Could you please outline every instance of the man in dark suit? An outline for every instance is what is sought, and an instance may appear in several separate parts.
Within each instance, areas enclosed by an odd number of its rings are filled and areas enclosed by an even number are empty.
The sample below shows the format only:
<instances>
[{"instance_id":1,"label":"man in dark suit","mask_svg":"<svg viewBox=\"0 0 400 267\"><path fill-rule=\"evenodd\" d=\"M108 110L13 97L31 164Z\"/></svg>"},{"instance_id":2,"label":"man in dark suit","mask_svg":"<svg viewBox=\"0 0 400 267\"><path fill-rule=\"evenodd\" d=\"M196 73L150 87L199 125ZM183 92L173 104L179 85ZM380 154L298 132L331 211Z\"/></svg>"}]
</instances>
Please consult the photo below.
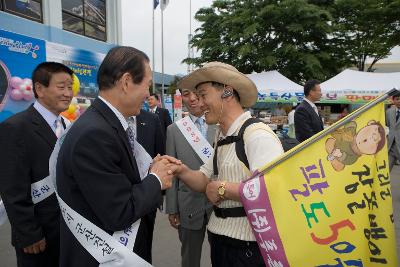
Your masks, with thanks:
<instances>
[{"instance_id":1,"label":"man in dark suit","mask_svg":"<svg viewBox=\"0 0 400 267\"><path fill-rule=\"evenodd\" d=\"M388 143L389 169L391 170L397 161L400 160L400 92L398 91L393 97L393 107L392 107L386 111L386 123L389 129L388 139Z\"/></svg>"},{"instance_id":2,"label":"man in dark suit","mask_svg":"<svg viewBox=\"0 0 400 267\"><path fill-rule=\"evenodd\" d=\"M158 115L163 131L164 136L166 136L166 130L169 125L172 124L172 121L168 110L164 108L158 107L159 98L157 94L151 94L147 99L149 106L149 111Z\"/></svg>"},{"instance_id":3,"label":"man in dark suit","mask_svg":"<svg viewBox=\"0 0 400 267\"><path fill-rule=\"evenodd\" d=\"M164 136L162 132L161 125L158 116L150 112L143 110L141 110L139 115L135 117L137 140L143 147L152 158L156 157L157 154L164 155L165 153L165 140ZM142 218L143 222L147 225L147 249L145 254L144 259L150 263L152 262L152 244L155 221L157 209L155 209Z\"/></svg>"},{"instance_id":4,"label":"man in dark suit","mask_svg":"<svg viewBox=\"0 0 400 267\"><path fill-rule=\"evenodd\" d=\"M115 47L109 51L98 70L97 80L99 87L99 96L87 110L73 125L63 140L58 156L57 165L57 187L60 198L70 207L82 216L111 236L115 232L124 230L158 206L160 199L161 190L171 186L175 166L168 166L171 162L180 163L168 156L158 157L153 160L148 176L140 177L139 169L132 152L135 141L133 132L128 126L126 119L139 114L142 105L147 96L152 77L148 58L143 52L131 47ZM82 246L78 241L75 232L71 232L65 221L61 218L60 241L60 266L89 267L96 267L100 264L88 251L99 249L95 242L84 243L89 247ZM140 257L144 258L147 245L147 225L141 221L134 244L133 251Z\"/></svg>"},{"instance_id":5,"label":"man in dark suit","mask_svg":"<svg viewBox=\"0 0 400 267\"><path fill-rule=\"evenodd\" d=\"M311 137L324 129L323 122L321 117L318 112L315 102L319 101L322 95L321 93L320 82L317 80L310 80L305 83L304 88L304 92L305 98L296 109L294 116L295 132L296 138L300 143Z\"/></svg>"},{"instance_id":6,"label":"man in dark suit","mask_svg":"<svg viewBox=\"0 0 400 267\"><path fill-rule=\"evenodd\" d=\"M57 139L65 127L65 122L59 114L68 108L73 95L72 88L72 70L60 63L46 62L38 65L32 75L33 91L37 101L27 109L11 117L0 124L0 192L12 227L12 244L15 248L18 266L33 266L40 267L47 266L51 267L58 266L59 258L59 207L53 191L31 191L31 185L37 182L47 183L46 178L49 174L49 159Z\"/></svg>"},{"instance_id":7,"label":"man in dark suit","mask_svg":"<svg viewBox=\"0 0 400 267\"><path fill-rule=\"evenodd\" d=\"M138 142L143 146L153 159L157 154L164 155L165 153L165 138L162 132L161 128L161 124L159 118L154 114L148 111L141 110L139 115L136 116L137 138Z\"/></svg>"}]
</instances>

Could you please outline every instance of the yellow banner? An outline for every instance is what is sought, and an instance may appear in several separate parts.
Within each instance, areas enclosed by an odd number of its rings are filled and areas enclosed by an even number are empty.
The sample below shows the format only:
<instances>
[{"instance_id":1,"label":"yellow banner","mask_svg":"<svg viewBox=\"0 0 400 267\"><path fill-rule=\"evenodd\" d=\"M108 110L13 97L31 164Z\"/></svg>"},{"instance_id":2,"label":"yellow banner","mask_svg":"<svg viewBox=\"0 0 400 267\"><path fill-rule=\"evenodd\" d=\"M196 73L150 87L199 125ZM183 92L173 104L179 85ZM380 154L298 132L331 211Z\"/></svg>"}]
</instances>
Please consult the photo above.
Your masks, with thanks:
<instances>
[{"instance_id":1,"label":"yellow banner","mask_svg":"<svg viewBox=\"0 0 400 267\"><path fill-rule=\"evenodd\" d=\"M260 170L261 175L241 185L241 196L250 222L267 266L398 266L397 261L387 147L386 140L384 106L380 103L369 109L353 120L333 131L327 129L313 138L323 137L268 171L268 165Z\"/></svg>"}]
</instances>

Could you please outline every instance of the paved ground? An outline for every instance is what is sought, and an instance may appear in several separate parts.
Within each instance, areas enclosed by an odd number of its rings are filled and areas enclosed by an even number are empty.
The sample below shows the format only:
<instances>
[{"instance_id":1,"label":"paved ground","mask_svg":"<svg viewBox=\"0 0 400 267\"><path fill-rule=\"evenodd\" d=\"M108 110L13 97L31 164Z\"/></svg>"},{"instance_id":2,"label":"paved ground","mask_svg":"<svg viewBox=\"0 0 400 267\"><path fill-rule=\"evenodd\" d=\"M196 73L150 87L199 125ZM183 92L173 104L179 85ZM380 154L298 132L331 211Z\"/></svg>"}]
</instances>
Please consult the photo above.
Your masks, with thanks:
<instances>
[{"instance_id":1,"label":"paved ground","mask_svg":"<svg viewBox=\"0 0 400 267\"><path fill-rule=\"evenodd\" d=\"M176 267L180 266L180 244L177 231L169 225L167 215L160 213L157 214L154 236L153 249L153 265L156 267ZM16 266L15 253L10 244L10 226L8 222L0 227L0 267L12 267ZM208 241L206 238L203 247L203 252L201 264L201 267L211 267Z\"/></svg>"},{"instance_id":2,"label":"paved ground","mask_svg":"<svg viewBox=\"0 0 400 267\"><path fill-rule=\"evenodd\" d=\"M176 230L169 225L166 215L158 213L157 217L154 236L155 236L153 244L153 265L157 267L176 267L180 266L180 244ZM15 253L10 244L10 225L7 223L0 227L0 267L12 267L16 266L15 257ZM400 255L400 166L395 166L391 174L393 199L395 214L395 224L397 236L397 247L398 255ZM206 240L203 245L203 254L201 266L203 267L207 267L211 266L210 261L208 241Z\"/></svg>"}]
</instances>

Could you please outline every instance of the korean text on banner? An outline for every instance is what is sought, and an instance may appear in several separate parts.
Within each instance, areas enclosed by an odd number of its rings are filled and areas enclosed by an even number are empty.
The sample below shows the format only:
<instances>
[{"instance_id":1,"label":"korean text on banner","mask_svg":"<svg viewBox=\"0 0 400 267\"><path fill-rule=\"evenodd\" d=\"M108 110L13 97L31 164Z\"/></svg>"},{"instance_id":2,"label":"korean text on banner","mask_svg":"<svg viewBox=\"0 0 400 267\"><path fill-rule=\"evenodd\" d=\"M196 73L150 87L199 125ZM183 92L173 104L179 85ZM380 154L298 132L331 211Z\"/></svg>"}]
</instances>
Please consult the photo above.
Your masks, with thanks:
<instances>
[{"instance_id":1,"label":"korean text on banner","mask_svg":"<svg viewBox=\"0 0 400 267\"><path fill-rule=\"evenodd\" d=\"M385 122L383 102L381 102L363 112L356 118L333 130L329 128L310 139L312 143L300 150L304 143L293 149L300 151L270 169L268 164L260 170L258 176L242 184L240 189L241 197L254 233L267 266L398 266L397 260L388 161L388 153L384 128Z\"/></svg>"}]
</instances>

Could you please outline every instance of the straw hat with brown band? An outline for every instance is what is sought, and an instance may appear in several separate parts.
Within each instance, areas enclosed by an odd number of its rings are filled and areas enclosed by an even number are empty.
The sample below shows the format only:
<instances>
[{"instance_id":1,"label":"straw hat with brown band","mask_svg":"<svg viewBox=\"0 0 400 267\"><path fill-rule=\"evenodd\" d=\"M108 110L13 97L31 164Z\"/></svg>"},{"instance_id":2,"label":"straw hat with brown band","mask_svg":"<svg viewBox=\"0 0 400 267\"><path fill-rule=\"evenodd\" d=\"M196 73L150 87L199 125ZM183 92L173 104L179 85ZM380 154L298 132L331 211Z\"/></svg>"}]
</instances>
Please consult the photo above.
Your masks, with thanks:
<instances>
[{"instance_id":1,"label":"straw hat with brown band","mask_svg":"<svg viewBox=\"0 0 400 267\"><path fill-rule=\"evenodd\" d=\"M246 108L254 105L257 99L257 89L254 83L246 76L240 72L234 67L228 64L220 62L210 62L205 64L202 68L196 70L186 76L178 83L178 87L191 90L196 90L196 88L199 84L207 82L217 82L222 84L231 86L239 95L240 101L241 106Z\"/></svg>"}]
</instances>

